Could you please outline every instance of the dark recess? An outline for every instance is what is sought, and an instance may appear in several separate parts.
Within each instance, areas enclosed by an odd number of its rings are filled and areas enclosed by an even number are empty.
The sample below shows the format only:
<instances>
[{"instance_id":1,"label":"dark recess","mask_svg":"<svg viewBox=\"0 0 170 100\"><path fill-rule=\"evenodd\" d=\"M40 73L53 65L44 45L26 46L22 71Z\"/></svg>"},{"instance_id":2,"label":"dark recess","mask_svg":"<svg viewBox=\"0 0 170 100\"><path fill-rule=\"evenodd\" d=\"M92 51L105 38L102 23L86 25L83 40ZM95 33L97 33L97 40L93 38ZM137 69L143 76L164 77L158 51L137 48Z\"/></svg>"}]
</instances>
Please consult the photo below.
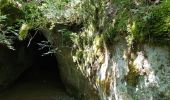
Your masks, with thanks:
<instances>
[{"instance_id":1,"label":"dark recess","mask_svg":"<svg viewBox=\"0 0 170 100\"><path fill-rule=\"evenodd\" d=\"M62 84L59 73L59 70L57 66L57 60L54 54L50 54L48 55L42 56L44 52L45 53L48 52L49 48L47 47L43 49L39 50L41 46L37 44L40 43L42 41L47 41L47 40L40 31L31 30L30 32L29 32L32 37L35 33L36 33L35 37L31 40L30 44L27 48L28 43L30 40L30 36L25 40L18 44L24 46L25 46L26 50L32 55L32 59L29 59L33 61L32 67L31 65L27 70L23 72L17 80L18 81L38 81L42 82L55 81ZM16 45L15 43L14 45Z\"/></svg>"}]
</instances>

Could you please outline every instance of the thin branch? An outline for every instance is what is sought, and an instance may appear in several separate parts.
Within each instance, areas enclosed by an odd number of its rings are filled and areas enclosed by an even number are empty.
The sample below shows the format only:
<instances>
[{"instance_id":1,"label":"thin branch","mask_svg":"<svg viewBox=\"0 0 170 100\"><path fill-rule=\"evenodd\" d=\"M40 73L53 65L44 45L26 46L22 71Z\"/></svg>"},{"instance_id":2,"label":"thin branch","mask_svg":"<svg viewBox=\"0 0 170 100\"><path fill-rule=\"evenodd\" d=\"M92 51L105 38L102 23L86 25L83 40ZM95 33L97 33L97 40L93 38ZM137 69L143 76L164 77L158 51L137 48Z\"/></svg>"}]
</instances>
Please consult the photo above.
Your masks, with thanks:
<instances>
[{"instance_id":1,"label":"thin branch","mask_svg":"<svg viewBox=\"0 0 170 100\"><path fill-rule=\"evenodd\" d=\"M28 43L27 47L29 47L33 38L34 38L38 31L37 29L35 33L33 36L34 37L31 37Z\"/></svg>"}]
</instances>

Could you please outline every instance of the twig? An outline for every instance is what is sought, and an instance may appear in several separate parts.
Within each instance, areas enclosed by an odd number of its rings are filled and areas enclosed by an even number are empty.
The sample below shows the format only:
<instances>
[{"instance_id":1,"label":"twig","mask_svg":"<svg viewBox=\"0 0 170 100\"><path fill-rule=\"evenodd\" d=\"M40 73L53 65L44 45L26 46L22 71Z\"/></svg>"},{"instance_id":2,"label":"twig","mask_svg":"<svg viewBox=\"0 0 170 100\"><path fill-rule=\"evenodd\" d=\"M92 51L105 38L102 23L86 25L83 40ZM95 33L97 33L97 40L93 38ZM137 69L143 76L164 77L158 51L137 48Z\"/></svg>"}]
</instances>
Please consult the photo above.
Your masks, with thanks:
<instances>
[{"instance_id":1,"label":"twig","mask_svg":"<svg viewBox=\"0 0 170 100\"><path fill-rule=\"evenodd\" d=\"M31 37L28 43L27 47L29 47L33 38L34 38L38 31L37 29L35 33L33 36L34 37Z\"/></svg>"}]
</instances>

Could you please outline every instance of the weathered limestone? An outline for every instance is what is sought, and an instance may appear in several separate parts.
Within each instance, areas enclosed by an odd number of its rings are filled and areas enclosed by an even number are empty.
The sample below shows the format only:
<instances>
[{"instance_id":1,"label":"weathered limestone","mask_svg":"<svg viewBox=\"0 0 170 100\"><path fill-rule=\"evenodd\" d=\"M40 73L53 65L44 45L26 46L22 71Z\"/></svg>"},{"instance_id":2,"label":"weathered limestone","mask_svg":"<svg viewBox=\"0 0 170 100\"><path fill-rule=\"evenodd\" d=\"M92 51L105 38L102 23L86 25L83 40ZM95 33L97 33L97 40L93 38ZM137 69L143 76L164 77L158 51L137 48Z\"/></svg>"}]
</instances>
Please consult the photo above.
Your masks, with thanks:
<instances>
[{"instance_id":1,"label":"weathered limestone","mask_svg":"<svg viewBox=\"0 0 170 100\"><path fill-rule=\"evenodd\" d=\"M126 54L128 53L128 49L125 42L120 41L118 44L117 42L111 52L112 53L112 57L110 63L111 70L113 70L112 79L112 83L110 86L110 97L107 98L112 98L112 100L158 100L163 99L167 100L170 99L170 70L170 48L167 46L159 46L148 44L143 44L136 48L134 48L135 50L134 52L130 52L130 54ZM132 66L134 67L129 67Z\"/></svg>"}]
</instances>

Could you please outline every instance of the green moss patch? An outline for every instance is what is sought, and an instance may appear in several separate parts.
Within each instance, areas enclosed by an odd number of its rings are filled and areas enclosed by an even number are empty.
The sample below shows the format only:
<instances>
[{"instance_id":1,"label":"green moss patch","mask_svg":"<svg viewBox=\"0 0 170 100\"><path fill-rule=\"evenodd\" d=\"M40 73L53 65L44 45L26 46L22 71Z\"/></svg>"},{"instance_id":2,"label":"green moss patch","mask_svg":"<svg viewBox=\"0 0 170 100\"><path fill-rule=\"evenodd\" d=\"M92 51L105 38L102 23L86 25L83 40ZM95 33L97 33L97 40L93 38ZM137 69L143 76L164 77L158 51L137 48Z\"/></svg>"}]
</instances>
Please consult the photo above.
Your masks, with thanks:
<instances>
[{"instance_id":1,"label":"green moss patch","mask_svg":"<svg viewBox=\"0 0 170 100\"><path fill-rule=\"evenodd\" d=\"M149 42L153 43L168 44L170 43L170 2L166 1L168 2L163 2L162 4L155 6L153 6L141 19L141 16L139 17L134 21L132 27L133 25L132 33L134 37L134 41L139 42Z\"/></svg>"}]
</instances>

